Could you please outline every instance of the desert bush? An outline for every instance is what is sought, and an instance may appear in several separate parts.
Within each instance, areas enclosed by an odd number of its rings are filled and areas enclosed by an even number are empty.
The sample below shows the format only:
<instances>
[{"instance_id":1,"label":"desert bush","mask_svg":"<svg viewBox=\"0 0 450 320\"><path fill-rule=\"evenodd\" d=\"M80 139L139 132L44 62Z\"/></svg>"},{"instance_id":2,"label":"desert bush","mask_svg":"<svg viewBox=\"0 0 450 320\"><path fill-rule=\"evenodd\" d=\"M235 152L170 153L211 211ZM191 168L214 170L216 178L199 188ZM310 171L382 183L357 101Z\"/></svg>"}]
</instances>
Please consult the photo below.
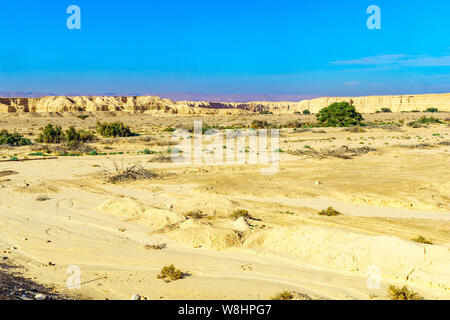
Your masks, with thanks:
<instances>
[{"instance_id":1,"label":"desert bush","mask_svg":"<svg viewBox=\"0 0 450 320\"><path fill-rule=\"evenodd\" d=\"M381 108L381 109L376 111L376 113L391 113L392 111L388 108Z\"/></svg>"},{"instance_id":2,"label":"desert bush","mask_svg":"<svg viewBox=\"0 0 450 320\"><path fill-rule=\"evenodd\" d=\"M443 124L443 123L440 119L433 117L429 117L423 116L418 119L419 120L409 122L407 125L414 128L419 128L423 125L430 124Z\"/></svg>"},{"instance_id":3,"label":"desert bush","mask_svg":"<svg viewBox=\"0 0 450 320\"><path fill-rule=\"evenodd\" d=\"M160 274L156 276L158 279L162 279L166 282L174 281L179 279L183 279L187 273L184 273L180 270L175 268L173 264L169 266L164 266L161 270Z\"/></svg>"},{"instance_id":4,"label":"desert bush","mask_svg":"<svg viewBox=\"0 0 450 320\"><path fill-rule=\"evenodd\" d=\"M31 140L23 137L21 134L14 132L15 133L10 133L6 130L1 130L0 133L0 145L20 146L32 144Z\"/></svg>"},{"instance_id":5,"label":"desert bush","mask_svg":"<svg viewBox=\"0 0 450 320\"><path fill-rule=\"evenodd\" d=\"M64 133L61 127L57 125L54 126L53 124L49 123L44 128L40 128L41 132L38 137L36 141L40 143L60 143L63 141L64 137Z\"/></svg>"},{"instance_id":6,"label":"desert bush","mask_svg":"<svg viewBox=\"0 0 450 320\"><path fill-rule=\"evenodd\" d=\"M284 291L280 293L271 298L271 300L291 300L295 297L294 296L291 292L287 291Z\"/></svg>"},{"instance_id":7,"label":"desert bush","mask_svg":"<svg viewBox=\"0 0 450 320\"><path fill-rule=\"evenodd\" d=\"M334 216L341 215L341 213L333 208L331 207L329 207L325 210L323 210L318 213L320 215L330 216Z\"/></svg>"},{"instance_id":8,"label":"desert bush","mask_svg":"<svg viewBox=\"0 0 450 320\"><path fill-rule=\"evenodd\" d=\"M88 115L77 115L77 119L78 118L82 120L84 120L90 116Z\"/></svg>"},{"instance_id":9,"label":"desert bush","mask_svg":"<svg viewBox=\"0 0 450 320\"><path fill-rule=\"evenodd\" d=\"M124 168L120 168L114 161L114 169L110 170L104 169L104 176L107 181L112 183L138 180L155 178L157 175L153 172L145 168L140 165L132 165Z\"/></svg>"},{"instance_id":10,"label":"desert bush","mask_svg":"<svg viewBox=\"0 0 450 320\"><path fill-rule=\"evenodd\" d=\"M388 295L389 299L394 300L422 300L423 298L417 293L412 290L408 289L405 285L401 288L391 285L390 285L388 289Z\"/></svg>"},{"instance_id":11,"label":"desert bush","mask_svg":"<svg viewBox=\"0 0 450 320\"><path fill-rule=\"evenodd\" d=\"M259 120L254 120L251 124L251 126L250 127L254 129L262 129L271 127L271 126L267 121Z\"/></svg>"},{"instance_id":12,"label":"desert bush","mask_svg":"<svg viewBox=\"0 0 450 320\"><path fill-rule=\"evenodd\" d=\"M436 113L440 111L436 108L427 108L424 112Z\"/></svg>"},{"instance_id":13,"label":"desert bush","mask_svg":"<svg viewBox=\"0 0 450 320\"><path fill-rule=\"evenodd\" d=\"M95 136L91 131L83 130L77 130L72 126L71 125L64 133L64 142L68 143L73 142L77 142L81 143L90 142L95 140Z\"/></svg>"},{"instance_id":14,"label":"desert bush","mask_svg":"<svg viewBox=\"0 0 450 320\"><path fill-rule=\"evenodd\" d=\"M97 122L96 127L97 132L103 136L104 137L124 137L135 136L136 134L132 132L130 128L126 126L121 122L103 123Z\"/></svg>"},{"instance_id":15,"label":"desert bush","mask_svg":"<svg viewBox=\"0 0 450 320\"><path fill-rule=\"evenodd\" d=\"M172 132L176 131L176 129L169 126L170 127L166 127L166 128L161 131L163 132Z\"/></svg>"},{"instance_id":16,"label":"desert bush","mask_svg":"<svg viewBox=\"0 0 450 320\"><path fill-rule=\"evenodd\" d=\"M250 219L254 219L253 218L249 213L247 210L243 209L236 209L238 210L234 210L233 214L231 216L232 219L235 220L240 219L238 218L242 217Z\"/></svg>"},{"instance_id":17,"label":"desert bush","mask_svg":"<svg viewBox=\"0 0 450 320\"><path fill-rule=\"evenodd\" d=\"M167 244L165 243L162 243L158 244L153 244L149 245L149 244L143 246L145 249L150 250L161 250L166 248L167 246Z\"/></svg>"},{"instance_id":18,"label":"desert bush","mask_svg":"<svg viewBox=\"0 0 450 320\"><path fill-rule=\"evenodd\" d=\"M188 218L196 219L200 219L206 217L207 215L202 212L203 211L197 209L192 211L191 211L184 215Z\"/></svg>"},{"instance_id":19,"label":"desert bush","mask_svg":"<svg viewBox=\"0 0 450 320\"><path fill-rule=\"evenodd\" d=\"M268 114L273 114L273 112L265 110L261 110L260 112L259 110L259 114L267 115Z\"/></svg>"},{"instance_id":20,"label":"desert bush","mask_svg":"<svg viewBox=\"0 0 450 320\"><path fill-rule=\"evenodd\" d=\"M271 298L271 300L313 300L311 299L313 298L306 294L293 291L284 291L280 293Z\"/></svg>"},{"instance_id":21,"label":"desert bush","mask_svg":"<svg viewBox=\"0 0 450 320\"><path fill-rule=\"evenodd\" d=\"M313 149L307 145L305 147L306 150L302 150L288 151L288 154L299 156L305 156L313 158L322 159L333 157L343 159L351 159L354 157L363 155L375 150L366 146L359 148L350 148L347 146L342 146L338 148L334 149L323 149L319 151Z\"/></svg>"},{"instance_id":22,"label":"desert bush","mask_svg":"<svg viewBox=\"0 0 450 320\"><path fill-rule=\"evenodd\" d=\"M430 117L422 116L418 121L423 124L429 124L431 123L440 124L444 123L439 119L434 117Z\"/></svg>"},{"instance_id":23,"label":"desert bush","mask_svg":"<svg viewBox=\"0 0 450 320\"><path fill-rule=\"evenodd\" d=\"M310 113L310 111L306 109L301 112L305 115L311 114Z\"/></svg>"},{"instance_id":24,"label":"desert bush","mask_svg":"<svg viewBox=\"0 0 450 320\"><path fill-rule=\"evenodd\" d=\"M432 241L428 240L422 236L418 236L418 237L411 240L414 242L426 244L433 244Z\"/></svg>"},{"instance_id":25,"label":"desert bush","mask_svg":"<svg viewBox=\"0 0 450 320\"><path fill-rule=\"evenodd\" d=\"M356 125L360 125L363 118L361 114L356 111L355 107L346 102L342 102L338 103L334 103L327 107L320 110L318 114L316 114L317 119L320 125L324 125L330 127L344 127Z\"/></svg>"},{"instance_id":26,"label":"desert bush","mask_svg":"<svg viewBox=\"0 0 450 320\"><path fill-rule=\"evenodd\" d=\"M367 131L362 128L358 126L354 126L356 127L345 128L343 131L354 133L362 133Z\"/></svg>"},{"instance_id":27,"label":"desert bush","mask_svg":"<svg viewBox=\"0 0 450 320\"><path fill-rule=\"evenodd\" d=\"M41 132L36 140L37 142L42 143L65 143L69 146L76 147L83 143L93 141L95 140L95 135L91 131L83 130L77 130L72 126L67 129L64 132L60 126L49 123L45 128L41 128Z\"/></svg>"}]
</instances>

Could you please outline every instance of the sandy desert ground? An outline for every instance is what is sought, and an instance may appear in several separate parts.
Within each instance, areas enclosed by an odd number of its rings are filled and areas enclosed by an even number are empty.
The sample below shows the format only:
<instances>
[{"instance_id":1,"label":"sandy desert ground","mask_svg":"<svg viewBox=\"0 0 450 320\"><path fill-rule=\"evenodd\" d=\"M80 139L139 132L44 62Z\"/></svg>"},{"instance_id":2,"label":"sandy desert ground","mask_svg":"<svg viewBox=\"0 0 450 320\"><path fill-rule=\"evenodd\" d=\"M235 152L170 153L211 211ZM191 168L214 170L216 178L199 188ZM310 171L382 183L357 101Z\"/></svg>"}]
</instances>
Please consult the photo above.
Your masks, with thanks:
<instances>
[{"instance_id":1,"label":"sandy desert ground","mask_svg":"<svg viewBox=\"0 0 450 320\"><path fill-rule=\"evenodd\" d=\"M118 113L92 113L83 121L75 113L53 114L5 114L0 117L0 129L15 130L35 139L41 126L53 121L63 127L94 128L97 120L108 121L121 120L141 135L127 138L101 139L90 146L107 155L59 156L55 159L0 162L0 256L21 266L22 275L38 283L52 286L56 292L91 299L129 299L134 293L149 299L268 299L283 291L294 291L315 299L385 299L388 285L407 286L427 299L450 299L450 129L448 112L435 115L447 123L416 128L390 125L404 119L404 124L423 115L412 113L372 114L363 115L368 120L380 125L364 128L363 132L349 132L342 128L280 129L279 171L273 175L262 175L260 170L265 164L205 165L183 165L166 160L157 153L144 154L143 149L159 152L172 148L171 135L165 128L191 128L195 119L211 125L245 127L257 118L274 124L312 120L314 116L294 115L183 116ZM153 178L113 184L105 180L104 172L114 168L114 163L122 168L138 163L157 175ZM0 148L0 158L37 158L30 155L40 146L4 147ZM167 283L157 277L162 267L172 264L190 276ZM81 272L81 288L69 290L67 285L69 266L78 266ZM350 150L364 150L344 159L322 151L339 150L344 145ZM331 206L341 212L339 216L320 216L317 212ZM231 219L236 209L246 209L252 218ZM380 288L368 285L376 271L381 275ZM425 244L411 241L421 235L433 244Z\"/></svg>"}]
</instances>

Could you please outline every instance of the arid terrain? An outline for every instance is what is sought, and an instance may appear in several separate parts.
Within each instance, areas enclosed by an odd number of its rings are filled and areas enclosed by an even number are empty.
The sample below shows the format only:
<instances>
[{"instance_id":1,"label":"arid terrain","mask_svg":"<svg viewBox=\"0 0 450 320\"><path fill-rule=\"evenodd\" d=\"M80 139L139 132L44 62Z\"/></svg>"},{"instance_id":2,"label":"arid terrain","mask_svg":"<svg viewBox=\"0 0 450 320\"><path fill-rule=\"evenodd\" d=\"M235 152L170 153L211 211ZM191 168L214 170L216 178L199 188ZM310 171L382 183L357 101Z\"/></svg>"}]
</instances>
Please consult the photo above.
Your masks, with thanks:
<instances>
[{"instance_id":1,"label":"arid terrain","mask_svg":"<svg viewBox=\"0 0 450 320\"><path fill-rule=\"evenodd\" d=\"M28 146L0 146L0 256L19 266L23 276L37 283L52 287L59 294L95 299L129 299L135 293L147 299L269 299L284 291L299 293L299 297L317 299L386 299L388 285L407 286L426 299L450 299L450 112L427 114L420 112L364 113L366 126L353 131L345 128L297 127L295 123L313 123L315 115L286 114L167 114L119 112L57 111L49 113L13 112L0 114L0 128L18 132L34 141L43 126L53 122L65 129L69 127L94 130L97 121L122 121L140 135L121 138L102 138L90 143L80 152L62 153L56 145L38 143ZM248 130L257 119L280 129L278 171L271 175L261 174L261 169L269 165L251 163L214 165L198 163L182 164L171 161L170 155L177 143L171 140L173 128L193 129L195 119L222 132L226 128ZM142 179L113 182L110 178L119 171L135 165L151 174ZM186 274L182 279L166 282L157 277L163 267L173 265ZM81 271L81 289L67 288L68 269L75 266ZM425 115L439 118L442 123L413 126L406 125ZM329 206L340 212L337 216L318 215ZM428 244L412 240L421 237ZM249 153L247 147L236 152Z\"/></svg>"}]
</instances>

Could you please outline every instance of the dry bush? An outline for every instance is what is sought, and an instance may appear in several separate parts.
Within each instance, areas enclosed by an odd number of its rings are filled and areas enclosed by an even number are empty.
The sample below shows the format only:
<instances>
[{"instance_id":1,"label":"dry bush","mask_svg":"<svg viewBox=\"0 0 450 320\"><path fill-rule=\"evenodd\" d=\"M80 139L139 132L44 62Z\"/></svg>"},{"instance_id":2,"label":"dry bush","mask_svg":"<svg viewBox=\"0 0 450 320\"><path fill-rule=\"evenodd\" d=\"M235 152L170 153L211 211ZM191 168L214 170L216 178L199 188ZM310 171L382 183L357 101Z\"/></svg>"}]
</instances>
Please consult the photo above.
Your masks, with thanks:
<instances>
[{"instance_id":1,"label":"dry bush","mask_svg":"<svg viewBox=\"0 0 450 320\"><path fill-rule=\"evenodd\" d=\"M168 146L174 146L178 144L178 142L169 140L155 140L157 141L152 141L151 145L154 146L159 146L163 147Z\"/></svg>"},{"instance_id":2,"label":"dry bush","mask_svg":"<svg viewBox=\"0 0 450 320\"><path fill-rule=\"evenodd\" d=\"M410 145L409 148L414 149L428 149L433 147L433 145L426 143L422 143L418 144Z\"/></svg>"},{"instance_id":3,"label":"dry bush","mask_svg":"<svg viewBox=\"0 0 450 320\"><path fill-rule=\"evenodd\" d=\"M390 285L388 289L388 293L389 299L394 300L422 300L423 298L417 293L412 290L408 289L405 285L401 288Z\"/></svg>"},{"instance_id":4,"label":"dry bush","mask_svg":"<svg viewBox=\"0 0 450 320\"><path fill-rule=\"evenodd\" d=\"M342 146L336 149L323 149L318 151L311 149L300 150L292 151L288 151L289 154L296 155L302 155L313 158L322 159L333 157L337 158L346 159L351 159L356 156L360 156L376 149L367 147L367 146L359 148L350 148L347 146Z\"/></svg>"},{"instance_id":5,"label":"dry bush","mask_svg":"<svg viewBox=\"0 0 450 320\"><path fill-rule=\"evenodd\" d=\"M343 131L354 133L362 133L367 131L362 128L357 126L353 127L345 128Z\"/></svg>"},{"instance_id":6,"label":"dry bush","mask_svg":"<svg viewBox=\"0 0 450 320\"><path fill-rule=\"evenodd\" d=\"M159 153L155 155L155 156L148 160L148 162L171 162L172 160L172 154L167 151L163 151Z\"/></svg>"},{"instance_id":7,"label":"dry bush","mask_svg":"<svg viewBox=\"0 0 450 320\"><path fill-rule=\"evenodd\" d=\"M185 217L195 219L199 219L203 218L207 216L206 214L203 214L201 210L193 210L195 211L191 211L186 214L185 213Z\"/></svg>"},{"instance_id":8,"label":"dry bush","mask_svg":"<svg viewBox=\"0 0 450 320\"><path fill-rule=\"evenodd\" d=\"M447 141L442 141L438 143L438 145L449 146L450 146L450 140L445 140Z\"/></svg>"},{"instance_id":9,"label":"dry bush","mask_svg":"<svg viewBox=\"0 0 450 320\"><path fill-rule=\"evenodd\" d=\"M41 195L37 197L36 200L37 201L46 201L50 200L50 198L44 195Z\"/></svg>"},{"instance_id":10,"label":"dry bush","mask_svg":"<svg viewBox=\"0 0 450 320\"><path fill-rule=\"evenodd\" d=\"M150 250L161 250L166 248L167 244L166 243L162 243L160 244L153 244L149 245L149 244L143 246L145 249Z\"/></svg>"},{"instance_id":11,"label":"dry bush","mask_svg":"<svg viewBox=\"0 0 450 320\"><path fill-rule=\"evenodd\" d=\"M326 210L323 210L317 213L320 215L329 216L336 216L341 215L341 213L333 208L332 207L328 207Z\"/></svg>"},{"instance_id":12,"label":"dry bush","mask_svg":"<svg viewBox=\"0 0 450 320\"><path fill-rule=\"evenodd\" d=\"M271 300L291 300L295 297L294 296L291 292L285 291L284 291L280 293L271 298Z\"/></svg>"},{"instance_id":13,"label":"dry bush","mask_svg":"<svg viewBox=\"0 0 450 320\"><path fill-rule=\"evenodd\" d=\"M418 237L413 239L411 240L418 243L429 244L433 244L432 241L428 240L422 236L418 236Z\"/></svg>"},{"instance_id":14,"label":"dry bush","mask_svg":"<svg viewBox=\"0 0 450 320\"><path fill-rule=\"evenodd\" d=\"M234 220L236 220L242 217L249 219L254 219L249 213L247 210L243 209L236 209L238 210L234 210L233 214L230 217Z\"/></svg>"},{"instance_id":15,"label":"dry bush","mask_svg":"<svg viewBox=\"0 0 450 320\"><path fill-rule=\"evenodd\" d=\"M173 264L169 266L164 266L161 270L160 274L156 276L158 279L162 279L166 282L174 281L179 279L183 279L187 274L188 273L184 273L178 269L175 268Z\"/></svg>"},{"instance_id":16,"label":"dry bush","mask_svg":"<svg viewBox=\"0 0 450 320\"><path fill-rule=\"evenodd\" d=\"M123 163L120 169L116 162L114 162L114 169L112 170L104 169L104 175L106 180L111 183L124 182L138 180L149 179L157 177L157 174L147 169L140 165L131 165L127 167L123 168Z\"/></svg>"},{"instance_id":17,"label":"dry bush","mask_svg":"<svg viewBox=\"0 0 450 320\"><path fill-rule=\"evenodd\" d=\"M284 291L280 293L271 298L271 300L312 300L312 299L309 295L292 291L293 292L286 291Z\"/></svg>"}]
</instances>

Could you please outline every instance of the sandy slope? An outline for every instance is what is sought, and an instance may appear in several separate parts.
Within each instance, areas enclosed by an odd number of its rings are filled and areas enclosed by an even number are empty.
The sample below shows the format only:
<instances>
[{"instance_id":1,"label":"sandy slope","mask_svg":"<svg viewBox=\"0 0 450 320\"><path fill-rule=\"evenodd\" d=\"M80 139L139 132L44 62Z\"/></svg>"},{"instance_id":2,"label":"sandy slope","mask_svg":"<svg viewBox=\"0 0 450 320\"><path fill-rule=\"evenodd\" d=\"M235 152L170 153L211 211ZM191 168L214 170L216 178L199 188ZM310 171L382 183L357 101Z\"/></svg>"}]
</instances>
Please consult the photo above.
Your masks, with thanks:
<instances>
[{"instance_id":1,"label":"sandy slope","mask_svg":"<svg viewBox=\"0 0 450 320\"><path fill-rule=\"evenodd\" d=\"M63 157L56 160L0 163L0 172L12 170L18 173L0 177L0 246L4 256L25 267L25 275L41 283L50 284L65 293L68 265L80 266L82 282L81 290L71 291L86 297L127 299L134 293L153 299L266 299L284 290L294 290L318 298L357 299L384 298L388 284L407 285L427 298L450 299L450 180L448 147L441 146L423 150L395 147L396 136L417 135L437 139L432 133L448 134L449 128L438 127L411 132L394 133L375 129L359 135L355 143L359 145L360 136L372 137L377 151L349 160L330 158L318 160L282 153L279 173L272 176L261 175L259 165L207 166L182 166L171 163L146 163L153 156L133 154L103 156ZM307 143L315 147L346 143L349 134L337 129L327 129L325 133L296 133L289 131L283 133L281 148L287 150L298 148ZM113 161L144 164L159 175L154 179L122 184L107 184L102 177L103 168L112 168ZM155 277L163 267L171 264L190 273L189 277L168 284ZM367 287L368 274L374 265L381 270L381 289ZM246 208L255 219L233 221L230 216L235 208ZM141 141L132 140L114 144L115 150L142 149ZM331 205L345 214L335 217L319 217L316 212ZM186 218L186 213L197 209L207 216L200 219ZM433 246L410 241L420 235L432 241ZM163 250L150 250L147 245L167 243ZM47 200L38 202L37 197L46 195Z\"/></svg>"}]
</instances>

